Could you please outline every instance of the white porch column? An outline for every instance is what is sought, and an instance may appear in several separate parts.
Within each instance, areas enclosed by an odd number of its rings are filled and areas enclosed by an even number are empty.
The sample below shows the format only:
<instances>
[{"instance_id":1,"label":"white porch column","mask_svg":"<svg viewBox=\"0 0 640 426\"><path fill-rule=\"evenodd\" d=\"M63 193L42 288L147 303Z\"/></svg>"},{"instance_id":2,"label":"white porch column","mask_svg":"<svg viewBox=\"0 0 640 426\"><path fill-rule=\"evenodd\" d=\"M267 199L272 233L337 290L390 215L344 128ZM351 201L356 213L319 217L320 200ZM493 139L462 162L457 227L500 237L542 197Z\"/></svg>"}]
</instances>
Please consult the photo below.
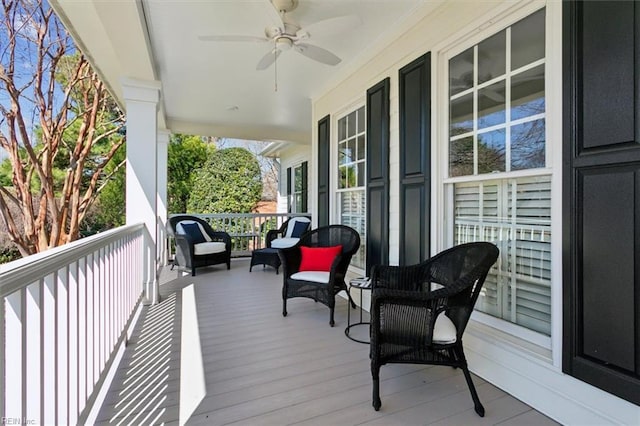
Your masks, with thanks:
<instances>
[{"instance_id":1,"label":"white porch column","mask_svg":"<svg viewBox=\"0 0 640 426\"><path fill-rule=\"evenodd\" d=\"M127 135L126 196L126 224L131 224L143 222L146 228L145 237L145 246L143 260L143 275L146 303L155 303L159 302L157 244L157 165L155 160L157 156L157 113L160 94L160 82L135 80L126 78L122 80L124 98L126 103L127 121L126 127Z\"/></svg>"},{"instance_id":2,"label":"white porch column","mask_svg":"<svg viewBox=\"0 0 640 426\"><path fill-rule=\"evenodd\" d=\"M170 132L166 130L160 130L157 136L157 207L158 229L158 258L161 265L163 266L167 265L168 259L167 231L168 205L167 191L168 175L167 163L168 157L168 146L170 138Z\"/></svg>"}]
</instances>

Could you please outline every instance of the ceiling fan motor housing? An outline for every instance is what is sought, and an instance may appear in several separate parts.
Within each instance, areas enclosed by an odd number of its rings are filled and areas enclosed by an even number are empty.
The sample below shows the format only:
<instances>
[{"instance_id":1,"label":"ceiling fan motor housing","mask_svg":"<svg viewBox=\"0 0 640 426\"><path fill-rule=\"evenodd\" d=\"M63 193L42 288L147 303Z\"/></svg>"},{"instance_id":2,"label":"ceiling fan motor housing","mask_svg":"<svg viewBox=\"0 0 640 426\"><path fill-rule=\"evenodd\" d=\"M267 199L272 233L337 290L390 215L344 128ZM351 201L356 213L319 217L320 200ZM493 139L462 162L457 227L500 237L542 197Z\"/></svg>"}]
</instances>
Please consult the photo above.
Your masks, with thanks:
<instances>
[{"instance_id":1,"label":"ceiling fan motor housing","mask_svg":"<svg viewBox=\"0 0 640 426\"><path fill-rule=\"evenodd\" d=\"M293 10L297 7L298 3L298 0L271 0L271 2L276 9L280 12L289 12Z\"/></svg>"}]
</instances>

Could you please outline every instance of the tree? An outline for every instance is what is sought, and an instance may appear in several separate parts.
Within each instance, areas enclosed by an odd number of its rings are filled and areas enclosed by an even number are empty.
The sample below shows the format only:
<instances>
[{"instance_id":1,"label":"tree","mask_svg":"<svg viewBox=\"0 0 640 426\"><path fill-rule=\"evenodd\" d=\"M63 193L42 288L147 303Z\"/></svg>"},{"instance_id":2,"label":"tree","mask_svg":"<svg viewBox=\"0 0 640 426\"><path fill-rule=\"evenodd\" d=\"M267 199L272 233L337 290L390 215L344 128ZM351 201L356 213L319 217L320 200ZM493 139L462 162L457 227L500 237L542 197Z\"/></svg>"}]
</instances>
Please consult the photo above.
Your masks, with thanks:
<instances>
[{"instance_id":1,"label":"tree","mask_svg":"<svg viewBox=\"0 0 640 426\"><path fill-rule=\"evenodd\" d=\"M256 158L260 167L262 174L263 189L262 200L267 200L271 201L277 199L278 189L278 183L280 171L280 164L278 159L259 155L270 142L245 140L232 140L221 138L217 138L216 142L216 146L221 149L240 146L245 148L251 152Z\"/></svg>"},{"instance_id":2,"label":"tree","mask_svg":"<svg viewBox=\"0 0 640 426\"><path fill-rule=\"evenodd\" d=\"M188 203L188 211L196 213L249 213L261 198L262 188L261 172L260 167L254 155L244 148L228 148L214 151L202 168L197 171L194 183Z\"/></svg>"},{"instance_id":3,"label":"tree","mask_svg":"<svg viewBox=\"0 0 640 426\"><path fill-rule=\"evenodd\" d=\"M42 0L2 0L3 13L0 24L0 146L7 152L11 166L11 186L0 186L0 214L12 241L24 256L72 241L79 237L80 225L108 178L105 169L125 140L120 130L124 123L124 117L85 57L77 52L71 38L50 7Z\"/></svg>"},{"instance_id":4,"label":"tree","mask_svg":"<svg viewBox=\"0 0 640 426\"><path fill-rule=\"evenodd\" d=\"M168 209L169 213L185 213L187 210L187 205L190 193L194 184L195 172L198 169L206 162L208 153L215 151L215 145L211 143L207 144L198 136L189 136L178 134L172 135L168 149L168 182L167 186L168 200Z\"/></svg>"},{"instance_id":5,"label":"tree","mask_svg":"<svg viewBox=\"0 0 640 426\"><path fill-rule=\"evenodd\" d=\"M106 230L115 228L124 225L126 221L126 175L124 166L126 159L126 147L123 145L117 150L112 159L105 167L105 172L109 178L105 180L104 186L99 192L98 198L89 210L82 223L80 231L82 235L91 235Z\"/></svg>"}]
</instances>

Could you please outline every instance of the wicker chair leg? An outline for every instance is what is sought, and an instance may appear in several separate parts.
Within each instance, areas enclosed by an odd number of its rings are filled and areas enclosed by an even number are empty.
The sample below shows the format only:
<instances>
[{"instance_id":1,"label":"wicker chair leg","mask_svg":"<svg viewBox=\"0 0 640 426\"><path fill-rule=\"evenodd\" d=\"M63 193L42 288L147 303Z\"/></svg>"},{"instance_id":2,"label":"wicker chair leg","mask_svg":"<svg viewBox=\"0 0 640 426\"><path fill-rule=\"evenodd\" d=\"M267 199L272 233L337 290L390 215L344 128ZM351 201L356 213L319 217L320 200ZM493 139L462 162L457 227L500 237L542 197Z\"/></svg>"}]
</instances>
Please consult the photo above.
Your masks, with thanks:
<instances>
[{"instance_id":1,"label":"wicker chair leg","mask_svg":"<svg viewBox=\"0 0 640 426\"><path fill-rule=\"evenodd\" d=\"M474 408L476 412L480 417L484 417L485 411L483 406L480 401L469 371L467 365L462 366L462 367L466 381L468 385L474 404Z\"/></svg>"},{"instance_id":2,"label":"wicker chair leg","mask_svg":"<svg viewBox=\"0 0 640 426\"><path fill-rule=\"evenodd\" d=\"M282 313L285 318L287 315L287 305L286 298L283 298L283 309Z\"/></svg>"},{"instance_id":3,"label":"wicker chair leg","mask_svg":"<svg viewBox=\"0 0 640 426\"><path fill-rule=\"evenodd\" d=\"M196 271L195 269L197 268L193 267L191 269L191 274L192 276L196 276Z\"/></svg>"},{"instance_id":4,"label":"wicker chair leg","mask_svg":"<svg viewBox=\"0 0 640 426\"><path fill-rule=\"evenodd\" d=\"M376 412L380 410L381 405L381 401L379 391L379 366L375 366L372 364L371 370L372 368L373 387L372 404Z\"/></svg>"},{"instance_id":5,"label":"wicker chair leg","mask_svg":"<svg viewBox=\"0 0 640 426\"><path fill-rule=\"evenodd\" d=\"M333 327L334 327L335 323L334 318L334 307L330 307L330 326Z\"/></svg>"},{"instance_id":6,"label":"wicker chair leg","mask_svg":"<svg viewBox=\"0 0 640 426\"><path fill-rule=\"evenodd\" d=\"M230 270L230 261L229 259L226 263L227 267L227 270Z\"/></svg>"}]
</instances>

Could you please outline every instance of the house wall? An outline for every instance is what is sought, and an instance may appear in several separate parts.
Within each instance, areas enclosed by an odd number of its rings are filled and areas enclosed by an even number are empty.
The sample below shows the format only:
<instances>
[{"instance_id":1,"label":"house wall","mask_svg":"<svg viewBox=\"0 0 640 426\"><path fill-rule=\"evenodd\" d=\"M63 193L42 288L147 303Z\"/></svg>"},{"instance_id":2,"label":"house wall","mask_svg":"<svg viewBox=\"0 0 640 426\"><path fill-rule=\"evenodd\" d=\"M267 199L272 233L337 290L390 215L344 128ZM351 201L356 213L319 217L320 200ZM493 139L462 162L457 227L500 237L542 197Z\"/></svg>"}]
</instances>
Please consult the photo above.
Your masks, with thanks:
<instances>
[{"instance_id":1,"label":"house wall","mask_svg":"<svg viewBox=\"0 0 640 426\"><path fill-rule=\"evenodd\" d=\"M545 5L549 16L547 24L554 26L546 33L554 35L547 40L549 62L547 69L551 88L559 93L548 92L547 118L549 123L548 132L556 138L550 141L553 173L553 225L552 260L554 270L552 280L552 335L550 344L539 345L522 330L496 329L490 323L472 320L465 336L466 353L472 371L563 424L640 424L640 411L639 407L562 373L560 360L562 352L561 332L562 310L561 203L562 197L560 181L561 174L562 112L560 95L562 78L561 2L548 1L497 2L475 2L445 2L434 10L415 12L425 16L373 58L313 99L313 134L309 175L311 183L317 175L317 121L331 114L331 188L336 188L335 154L336 118L348 109L363 104L366 90L385 78L390 77L390 214L389 231L390 235L389 258L391 264L398 264L400 215L399 188L399 69L425 53L432 51L432 86L434 93L441 92L438 83L446 64L438 54L470 38L491 35L493 23L525 16ZM438 141L447 140L439 135L443 125L438 114L439 104L436 93L432 102L432 149L434 153L432 163L432 229L437 230L431 235L433 253L446 247L444 199L440 174L443 150ZM309 205L312 212L316 210L317 191L312 183L309 188ZM331 207L332 222L336 221L335 210ZM423 8L433 8L432 3Z\"/></svg>"},{"instance_id":2,"label":"house wall","mask_svg":"<svg viewBox=\"0 0 640 426\"><path fill-rule=\"evenodd\" d=\"M289 145L287 148L282 150L280 154L280 159L281 165L278 186L278 194L277 213L288 213L287 196L287 172L288 168L300 165L302 162L307 161L311 162L311 145ZM311 209L311 205L309 205L309 209Z\"/></svg>"}]
</instances>

